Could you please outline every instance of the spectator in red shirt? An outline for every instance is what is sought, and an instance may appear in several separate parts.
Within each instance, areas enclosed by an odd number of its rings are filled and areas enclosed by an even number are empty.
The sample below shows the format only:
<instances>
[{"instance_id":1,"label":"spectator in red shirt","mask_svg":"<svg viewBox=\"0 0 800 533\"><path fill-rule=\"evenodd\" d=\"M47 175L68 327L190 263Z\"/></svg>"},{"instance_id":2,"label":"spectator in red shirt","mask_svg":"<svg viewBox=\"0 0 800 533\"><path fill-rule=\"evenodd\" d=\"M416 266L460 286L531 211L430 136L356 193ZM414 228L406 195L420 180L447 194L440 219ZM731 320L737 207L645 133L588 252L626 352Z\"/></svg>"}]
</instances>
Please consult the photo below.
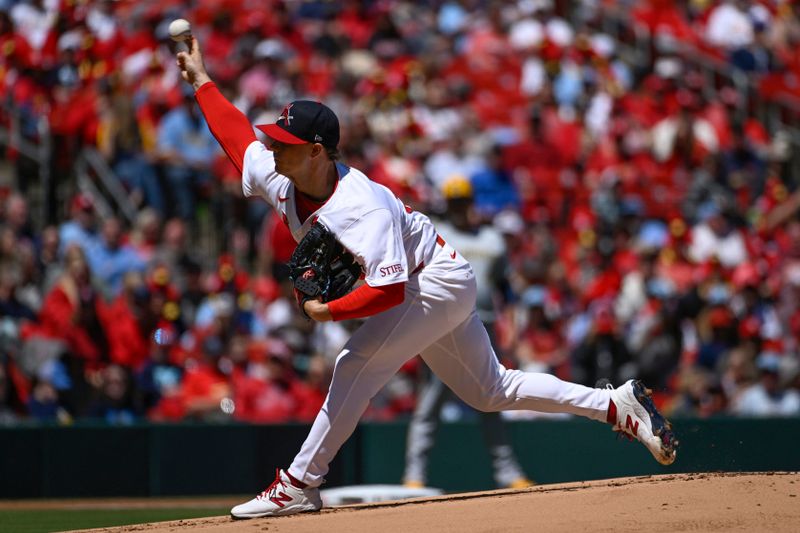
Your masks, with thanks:
<instances>
[{"instance_id":1,"label":"spectator in red shirt","mask_svg":"<svg viewBox=\"0 0 800 533\"><path fill-rule=\"evenodd\" d=\"M570 379L569 359L561 333L559 325L555 320L553 302L548 302L549 295L547 289L541 286L530 286L521 296L521 302L526 314L526 323L524 327L518 334L518 342L515 351L521 370L553 373L562 379Z\"/></svg>"},{"instance_id":2,"label":"spectator in red shirt","mask_svg":"<svg viewBox=\"0 0 800 533\"><path fill-rule=\"evenodd\" d=\"M292 392L296 379L291 370L291 353L276 353L267 354L264 362L260 364L256 375L248 374L243 375L235 381L235 401L237 408L236 418L257 423L279 423L291 420L297 407L296 402Z\"/></svg>"},{"instance_id":3,"label":"spectator in red shirt","mask_svg":"<svg viewBox=\"0 0 800 533\"><path fill-rule=\"evenodd\" d=\"M125 275L122 291L109 307L106 320L110 360L129 369L138 370L145 362L148 356L149 347L148 338L150 334L149 327L154 321L149 315L148 303L149 293L140 273L132 271Z\"/></svg>"},{"instance_id":4,"label":"spectator in red shirt","mask_svg":"<svg viewBox=\"0 0 800 533\"><path fill-rule=\"evenodd\" d=\"M84 253L78 245L72 245L67 248L64 258L65 272L46 297L39 315L39 323L28 328L27 337L41 337L63 341L69 354L84 361L89 365L98 365L107 355L107 340L103 322L107 312L106 305L92 285L89 268Z\"/></svg>"},{"instance_id":5,"label":"spectator in red shirt","mask_svg":"<svg viewBox=\"0 0 800 533\"><path fill-rule=\"evenodd\" d=\"M209 335L201 341L199 351L200 358L187 361L186 370L178 394L181 400L184 417L199 420L216 420L227 417L228 413L223 410L223 400L231 401L232 391L228 366L230 362L226 354L228 347L224 340L216 335Z\"/></svg>"},{"instance_id":6,"label":"spectator in red shirt","mask_svg":"<svg viewBox=\"0 0 800 533\"><path fill-rule=\"evenodd\" d=\"M293 354L288 346L279 340L271 338L264 342L248 344L247 337L237 336L232 339L231 356L236 366L233 376L234 399L236 407L234 415L236 419L259 423L278 423L290 421L311 421L316 415L315 408L321 407L325 397L327 385L326 364L319 358L310 360L306 381L301 380L292 367Z\"/></svg>"},{"instance_id":7,"label":"spectator in red shirt","mask_svg":"<svg viewBox=\"0 0 800 533\"><path fill-rule=\"evenodd\" d=\"M324 358L320 356L315 356L310 359L304 378L300 386L296 387L294 394L297 401L297 408L294 414L294 418L298 421L303 422L312 422L323 405L327 392L331 377L331 372Z\"/></svg>"}]
</instances>

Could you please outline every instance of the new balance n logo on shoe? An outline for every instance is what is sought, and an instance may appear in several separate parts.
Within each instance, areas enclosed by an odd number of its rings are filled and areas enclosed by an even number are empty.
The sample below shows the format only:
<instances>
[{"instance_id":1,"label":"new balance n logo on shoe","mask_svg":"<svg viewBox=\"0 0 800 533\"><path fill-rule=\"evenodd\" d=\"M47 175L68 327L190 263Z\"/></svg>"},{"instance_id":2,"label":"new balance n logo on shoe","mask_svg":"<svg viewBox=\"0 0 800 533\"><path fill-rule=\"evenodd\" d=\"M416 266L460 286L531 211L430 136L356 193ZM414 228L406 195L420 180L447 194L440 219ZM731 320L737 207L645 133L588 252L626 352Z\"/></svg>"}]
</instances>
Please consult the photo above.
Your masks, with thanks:
<instances>
[{"instance_id":1,"label":"new balance n logo on shoe","mask_svg":"<svg viewBox=\"0 0 800 533\"><path fill-rule=\"evenodd\" d=\"M255 518L269 516L289 515L298 513L318 510L322 507L322 503L318 488L308 487L292 477L285 471L277 469L275 481L267 488L250 501L236 506L231 511L231 516L236 519Z\"/></svg>"},{"instance_id":2,"label":"new balance n logo on shoe","mask_svg":"<svg viewBox=\"0 0 800 533\"><path fill-rule=\"evenodd\" d=\"M635 437L637 434L639 425L639 421L637 420L634 424L632 418L629 414L626 419L626 429L630 430L630 431Z\"/></svg>"},{"instance_id":3,"label":"new balance n logo on shoe","mask_svg":"<svg viewBox=\"0 0 800 533\"><path fill-rule=\"evenodd\" d=\"M283 492L277 492L275 496L270 497L270 501L276 505L280 507L284 507L285 506L283 502L290 502L292 499L292 497Z\"/></svg>"}]
</instances>

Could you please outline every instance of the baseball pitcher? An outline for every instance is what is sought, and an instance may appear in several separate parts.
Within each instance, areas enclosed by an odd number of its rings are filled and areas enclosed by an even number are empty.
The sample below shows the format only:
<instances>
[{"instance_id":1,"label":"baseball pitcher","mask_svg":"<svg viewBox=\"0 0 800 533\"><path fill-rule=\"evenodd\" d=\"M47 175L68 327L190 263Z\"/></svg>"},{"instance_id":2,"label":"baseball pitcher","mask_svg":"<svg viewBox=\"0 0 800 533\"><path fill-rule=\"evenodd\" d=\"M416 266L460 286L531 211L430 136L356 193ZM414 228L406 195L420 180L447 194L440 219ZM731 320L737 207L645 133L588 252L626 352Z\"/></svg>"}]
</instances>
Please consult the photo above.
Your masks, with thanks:
<instances>
[{"instance_id":1,"label":"baseball pitcher","mask_svg":"<svg viewBox=\"0 0 800 533\"><path fill-rule=\"evenodd\" d=\"M476 281L470 264L438 235L429 218L404 206L388 189L369 180L363 173L338 161L339 122L332 110L318 102L296 101L287 105L275 123L255 126L269 137L268 146L258 141L246 117L224 98L206 72L197 40L191 37L189 52L180 52L176 58L183 77L191 86L213 134L241 173L244 195L261 197L279 213L304 253L293 258L295 287L302 312L315 321L367 318L337 357L328 395L301 449L288 468L278 470L274 482L255 498L232 509L233 518L273 516L320 510L322 504L319 491L332 459L354 430L369 401L407 360L419 353L431 370L451 389L472 407L485 411L516 409L571 413L611 424L618 430L642 442L660 463L671 464L675 459L677 442L669 424L658 412L642 382L630 381L616 389L591 388L562 381L551 375L504 369L493 353L487 333L475 311ZM366 283L345 295L356 264ZM303 244L307 234L315 241Z\"/></svg>"}]
</instances>

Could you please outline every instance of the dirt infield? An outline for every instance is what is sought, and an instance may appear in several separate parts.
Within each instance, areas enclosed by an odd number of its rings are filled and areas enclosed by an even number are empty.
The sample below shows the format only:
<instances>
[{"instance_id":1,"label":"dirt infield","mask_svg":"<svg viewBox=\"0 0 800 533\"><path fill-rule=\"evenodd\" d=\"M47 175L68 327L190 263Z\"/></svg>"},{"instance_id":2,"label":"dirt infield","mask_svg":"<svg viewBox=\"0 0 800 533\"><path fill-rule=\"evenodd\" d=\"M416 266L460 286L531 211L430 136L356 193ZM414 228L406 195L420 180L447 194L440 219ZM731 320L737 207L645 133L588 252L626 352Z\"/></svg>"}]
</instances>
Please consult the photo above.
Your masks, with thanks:
<instances>
[{"instance_id":1,"label":"dirt infield","mask_svg":"<svg viewBox=\"0 0 800 533\"><path fill-rule=\"evenodd\" d=\"M324 531L328 533L364 531L399 532L451 532L594 531L622 532L695 531L759 531L792 532L800 531L800 473L720 474L690 474L654 476L541 486L524 490L472 493L386 503L345 506L326 509L321 512L288 517L235 521L225 516L92 530L107 532L168 532L255 531L307 533Z\"/></svg>"}]
</instances>

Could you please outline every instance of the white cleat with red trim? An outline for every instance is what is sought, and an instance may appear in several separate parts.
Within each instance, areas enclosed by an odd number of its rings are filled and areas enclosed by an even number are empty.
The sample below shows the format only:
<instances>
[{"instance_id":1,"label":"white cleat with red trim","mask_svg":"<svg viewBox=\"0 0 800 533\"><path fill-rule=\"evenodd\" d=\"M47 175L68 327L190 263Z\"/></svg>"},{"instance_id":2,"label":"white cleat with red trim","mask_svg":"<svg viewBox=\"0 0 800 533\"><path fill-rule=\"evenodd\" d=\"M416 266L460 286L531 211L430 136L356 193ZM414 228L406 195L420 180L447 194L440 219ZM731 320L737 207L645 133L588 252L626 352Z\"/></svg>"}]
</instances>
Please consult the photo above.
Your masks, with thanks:
<instances>
[{"instance_id":1,"label":"white cleat with red trim","mask_svg":"<svg viewBox=\"0 0 800 533\"><path fill-rule=\"evenodd\" d=\"M252 500L234 507L231 511L232 518L241 519L288 515L319 510L322 506L319 488L315 487L308 487L295 479L282 469L277 469L276 478L270 486Z\"/></svg>"},{"instance_id":2,"label":"white cleat with red trim","mask_svg":"<svg viewBox=\"0 0 800 533\"><path fill-rule=\"evenodd\" d=\"M672 430L671 424L660 414L651 398L651 391L646 388L640 380L630 380L621 386L611 390L611 403L609 407L609 420L614 426L614 430L622 433L643 443L658 462L664 465L671 465L676 460L676 449L679 444Z\"/></svg>"}]
</instances>

